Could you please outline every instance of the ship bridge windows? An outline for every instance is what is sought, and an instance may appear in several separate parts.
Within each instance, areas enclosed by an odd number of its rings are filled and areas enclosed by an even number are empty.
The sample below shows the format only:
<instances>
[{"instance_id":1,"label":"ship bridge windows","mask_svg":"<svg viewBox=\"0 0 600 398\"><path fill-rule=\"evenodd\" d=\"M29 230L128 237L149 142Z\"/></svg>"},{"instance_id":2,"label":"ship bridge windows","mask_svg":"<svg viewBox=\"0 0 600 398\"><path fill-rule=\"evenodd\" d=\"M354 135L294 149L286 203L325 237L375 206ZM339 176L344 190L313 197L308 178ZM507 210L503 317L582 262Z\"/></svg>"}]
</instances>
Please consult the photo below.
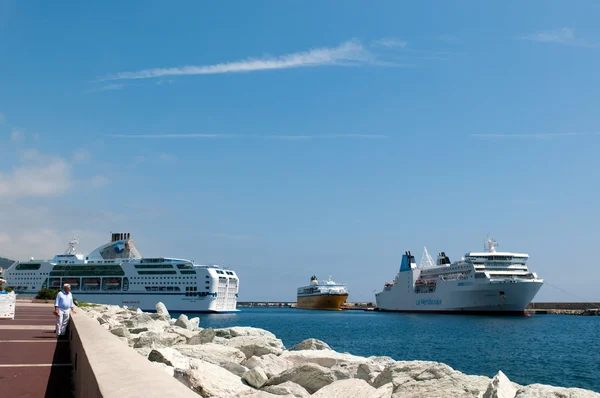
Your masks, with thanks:
<instances>
[{"instance_id":1,"label":"ship bridge windows","mask_svg":"<svg viewBox=\"0 0 600 398\"><path fill-rule=\"evenodd\" d=\"M137 269L163 269L167 268L168 269L172 269L173 267L173 265L169 264L136 264L133 266Z\"/></svg>"},{"instance_id":2,"label":"ship bridge windows","mask_svg":"<svg viewBox=\"0 0 600 398\"><path fill-rule=\"evenodd\" d=\"M178 273L174 270L168 270L164 271L138 271L138 274L141 275L165 275L176 274Z\"/></svg>"},{"instance_id":3,"label":"ship bridge windows","mask_svg":"<svg viewBox=\"0 0 600 398\"><path fill-rule=\"evenodd\" d=\"M161 263L165 262L165 259L163 258L142 258L140 261L140 262L145 263Z\"/></svg>"},{"instance_id":4,"label":"ship bridge windows","mask_svg":"<svg viewBox=\"0 0 600 398\"><path fill-rule=\"evenodd\" d=\"M16 270L39 270L41 266L41 264L18 264L15 269Z\"/></svg>"},{"instance_id":5,"label":"ship bridge windows","mask_svg":"<svg viewBox=\"0 0 600 398\"><path fill-rule=\"evenodd\" d=\"M188 263L184 263L180 264L177 264L177 268L180 269L191 269L193 268L192 264Z\"/></svg>"}]
</instances>

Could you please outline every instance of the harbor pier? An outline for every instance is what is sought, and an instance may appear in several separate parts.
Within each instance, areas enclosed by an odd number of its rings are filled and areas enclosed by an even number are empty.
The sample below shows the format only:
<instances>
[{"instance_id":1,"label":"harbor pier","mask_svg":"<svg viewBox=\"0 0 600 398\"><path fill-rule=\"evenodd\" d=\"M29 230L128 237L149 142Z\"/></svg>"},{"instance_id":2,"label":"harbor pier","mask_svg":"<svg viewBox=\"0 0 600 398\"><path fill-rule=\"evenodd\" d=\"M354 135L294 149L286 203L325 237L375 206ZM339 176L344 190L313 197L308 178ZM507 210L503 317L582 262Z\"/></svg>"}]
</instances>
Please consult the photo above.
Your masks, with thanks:
<instances>
[{"instance_id":1,"label":"harbor pier","mask_svg":"<svg viewBox=\"0 0 600 398\"><path fill-rule=\"evenodd\" d=\"M24 299L17 301L14 319L0 319L0 390L12 398L74 397L79 398L117 398L130 397L161 398L169 396L188 398L198 398L197 394L169 375L160 367L132 350L116 336L108 332L94 319L89 318L81 309L71 316L67 336L57 339L55 332L55 321L53 302L38 302Z\"/></svg>"}]
</instances>

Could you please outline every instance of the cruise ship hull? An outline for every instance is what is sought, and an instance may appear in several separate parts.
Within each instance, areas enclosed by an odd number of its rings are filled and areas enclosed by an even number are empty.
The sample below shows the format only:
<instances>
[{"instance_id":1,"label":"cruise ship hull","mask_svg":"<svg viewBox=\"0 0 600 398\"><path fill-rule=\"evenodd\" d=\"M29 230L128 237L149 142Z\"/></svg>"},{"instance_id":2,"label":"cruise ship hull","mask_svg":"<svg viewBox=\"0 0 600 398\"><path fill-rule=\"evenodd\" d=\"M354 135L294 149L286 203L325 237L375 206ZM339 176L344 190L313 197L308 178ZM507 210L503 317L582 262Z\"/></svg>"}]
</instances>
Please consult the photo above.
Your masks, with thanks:
<instances>
[{"instance_id":1,"label":"cruise ship hull","mask_svg":"<svg viewBox=\"0 0 600 398\"><path fill-rule=\"evenodd\" d=\"M341 305L347 300L348 294L342 294L338 295L334 294L327 295L322 295L302 296L297 298L296 308L303 309L333 310L341 310Z\"/></svg>"},{"instance_id":2,"label":"cruise ship hull","mask_svg":"<svg viewBox=\"0 0 600 398\"><path fill-rule=\"evenodd\" d=\"M400 283L381 292L376 295L377 311L384 311L426 313L438 313L482 315L486 314L497 315L524 315L526 308L542 286L543 282L535 280L527 281L487 281L478 282L454 280L455 281L438 281L435 293L417 293L412 289L402 288Z\"/></svg>"}]
</instances>

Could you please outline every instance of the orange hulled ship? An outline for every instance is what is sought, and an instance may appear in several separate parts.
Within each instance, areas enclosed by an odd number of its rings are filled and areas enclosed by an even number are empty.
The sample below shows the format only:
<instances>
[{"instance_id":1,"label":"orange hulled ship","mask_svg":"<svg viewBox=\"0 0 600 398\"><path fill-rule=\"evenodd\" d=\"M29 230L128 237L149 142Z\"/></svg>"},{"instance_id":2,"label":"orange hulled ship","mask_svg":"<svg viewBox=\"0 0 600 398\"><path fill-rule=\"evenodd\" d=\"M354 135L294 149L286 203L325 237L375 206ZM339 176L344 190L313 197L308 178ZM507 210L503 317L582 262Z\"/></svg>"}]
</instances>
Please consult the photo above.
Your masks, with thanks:
<instances>
[{"instance_id":1,"label":"orange hulled ship","mask_svg":"<svg viewBox=\"0 0 600 398\"><path fill-rule=\"evenodd\" d=\"M305 309L336 310L340 310L342 305L348 299L348 290L345 284L337 283L331 280L331 276L326 282L319 283L315 275L312 275L310 285L298 287L296 308Z\"/></svg>"}]
</instances>

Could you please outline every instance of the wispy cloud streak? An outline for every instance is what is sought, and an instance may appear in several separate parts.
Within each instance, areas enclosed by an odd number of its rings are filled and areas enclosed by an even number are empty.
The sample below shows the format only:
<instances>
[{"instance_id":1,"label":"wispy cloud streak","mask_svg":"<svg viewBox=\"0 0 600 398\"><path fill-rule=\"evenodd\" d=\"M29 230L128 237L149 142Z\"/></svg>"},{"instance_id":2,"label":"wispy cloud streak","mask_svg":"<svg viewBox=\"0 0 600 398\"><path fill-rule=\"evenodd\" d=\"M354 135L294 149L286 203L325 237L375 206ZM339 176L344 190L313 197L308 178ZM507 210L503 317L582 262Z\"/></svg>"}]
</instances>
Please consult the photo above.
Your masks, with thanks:
<instances>
[{"instance_id":1,"label":"wispy cloud streak","mask_svg":"<svg viewBox=\"0 0 600 398\"><path fill-rule=\"evenodd\" d=\"M127 85L123 84L109 84L104 86L87 90L84 92L89 93L97 92L112 91L119 90L125 87Z\"/></svg>"},{"instance_id":2,"label":"wispy cloud streak","mask_svg":"<svg viewBox=\"0 0 600 398\"><path fill-rule=\"evenodd\" d=\"M596 135L600 135L600 132L564 132L562 133L534 133L512 134L493 133L485 134L471 134L470 136L474 137L485 138L498 138L502 139L519 138L530 138L541 139L561 137L577 136Z\"/></svg>"},{"instance_id":3,"label":"wispy cloud streak","mask_svg":"<svg viewBox=\"0 0 600 398\"><path fill-rule=\"evenodd\" d=\"M148 69L130 72L122 72L100 79L101 80L139 79L156 78L168 76L195 75L200 75L247 72L267 70L283 69L329 65L359 65L369 62L373 57L358 40L352 40L333 48L322 48L284 55L278 57L250 58L240 61L210 65L190 66Z\"/></svg>"},{"instance_id":4,"label":"wispy cloud streak","mask_svg":"<svg viewBox=\"0 0 600 398\"><path fill-rule=\"evenodd\" d=\"M521 40L527 40L545 43L550 43L574 46L595 48L600 47L600 45L592 43L589 43L582 39L576 37L574 29L565 27L557 30L551 31L540 32L529 35L521 36Z\"/></svg>"},{"instance_id":5,"label":"wispy cloud streak","mask_svg":"<svg viewBox=\"0 0 600 398\"><path fill-rule=\"evenodd\" d=\"M404 48L406 47L408 43L404 40L403 40L396 38L383 38L373 42L372 44L376 46L380 46L388 48Z\"/></svg>"},{"instance_id":6,"label":"wispy cloud streak","mask_svg":"<svg viewBox=\"0 0 600 398\"><path fill-rule=\"evenodd\" d=\"M308 140L326 138L348 138L371 139L376 139L389 138L389 136L380 134L330 134L308 135L269 135L247 134L116 134L110 135L110 137L117 138L144 139L214 139L237 138L253 138L262 139L285 140Z\"/></svg>"}]
</instances>

